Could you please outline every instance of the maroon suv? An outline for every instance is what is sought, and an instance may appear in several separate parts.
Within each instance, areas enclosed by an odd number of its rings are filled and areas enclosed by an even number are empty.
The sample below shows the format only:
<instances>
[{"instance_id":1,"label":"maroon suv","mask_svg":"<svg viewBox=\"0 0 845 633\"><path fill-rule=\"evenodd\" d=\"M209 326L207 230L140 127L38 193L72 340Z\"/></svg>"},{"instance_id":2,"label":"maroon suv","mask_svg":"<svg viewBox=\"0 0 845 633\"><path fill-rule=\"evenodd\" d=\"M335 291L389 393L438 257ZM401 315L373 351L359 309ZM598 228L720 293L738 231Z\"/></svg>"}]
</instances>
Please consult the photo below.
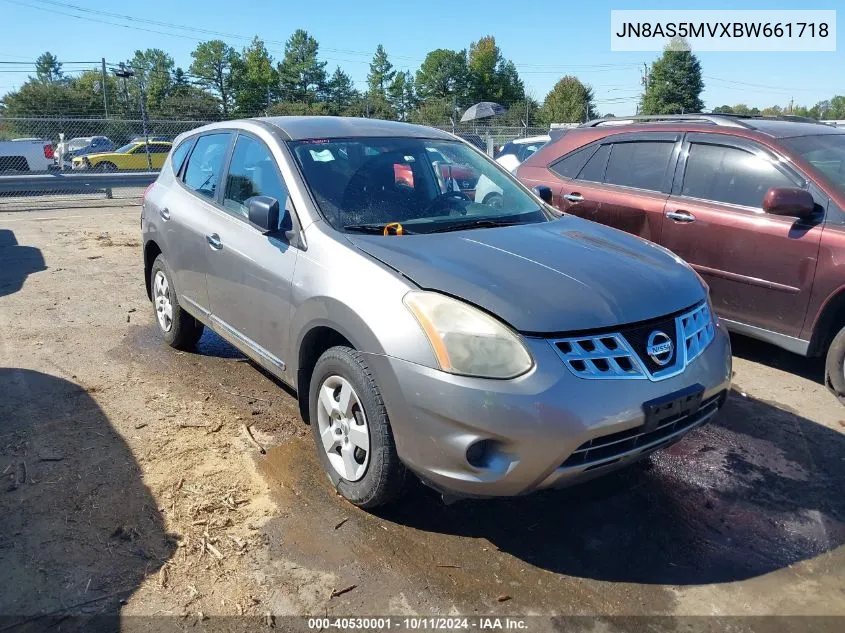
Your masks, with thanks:
<instances>
[{"instance_id":1,"label":"maroon suv","mask_svg":"<svg viewBox=\"0 0 845 633\"><path fill-rule=\"evenodd\" d=\"M845 399L845 130L811 122L709 115L673 117L639 117L593 121L573 130L541 149L518 168L517 176L560 210L624 230L664 246L686 260L709 284L715 309L730 329L774 344L801 355L826 355L826 381L840 399Z\"/></svg>"}]
</instances>

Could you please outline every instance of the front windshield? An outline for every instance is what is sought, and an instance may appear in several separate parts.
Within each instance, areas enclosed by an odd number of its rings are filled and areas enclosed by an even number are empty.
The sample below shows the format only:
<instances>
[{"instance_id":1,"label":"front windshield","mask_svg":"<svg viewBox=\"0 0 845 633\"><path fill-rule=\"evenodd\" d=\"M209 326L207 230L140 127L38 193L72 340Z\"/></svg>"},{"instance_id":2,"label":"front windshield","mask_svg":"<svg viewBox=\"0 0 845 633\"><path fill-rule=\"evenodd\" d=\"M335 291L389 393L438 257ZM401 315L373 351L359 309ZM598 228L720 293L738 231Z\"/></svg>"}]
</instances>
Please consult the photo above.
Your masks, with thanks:
<instances>
[{"instance_id":1,"label":"front windshield","mask_svg":"<svg viewBox=\"0 0 845 633\"><path fill-rule=\"evenodd\" d=\"M783 143L797 153L813 167L819 177L841 193L845 195L845 134L828 134L824 135L805 136L781 139Z\"/></svg>"},{"instance_id":2,"label":"front windshield","mask_svg":"<svg viewBox=\"0 0 845 633\"><path fill-rule=\"evenodd\" d=\"M351 232L381 233L386 226L399 223L403 233L426 233L465 228L543 222L554 217L490 160L459 141L412 138L361 138L317 140L292 142L291 146L307 182L325 219L336 229Z\"/></svg>"},{"instance_id":3,"label":"front windshield","mask_svg":"<svg viewBox=\"0 0 845 633\"><path fill-rule=\"evenodd\" d=\"M114 151L114 153L129 153L140 144L134 142L123 146Z\"/></svg>"},{"instance_id":4,"label":"front windshield","mask_svg":"<svg viewBox=\"0 0 845 633\"><path fill-rule=\"evenodd\" d=\"M69 150L76 150L81 149L87 146L91 143L92 139L90 138L75 138L68 142L67 146Z\"/></svg>"}]
</instances>

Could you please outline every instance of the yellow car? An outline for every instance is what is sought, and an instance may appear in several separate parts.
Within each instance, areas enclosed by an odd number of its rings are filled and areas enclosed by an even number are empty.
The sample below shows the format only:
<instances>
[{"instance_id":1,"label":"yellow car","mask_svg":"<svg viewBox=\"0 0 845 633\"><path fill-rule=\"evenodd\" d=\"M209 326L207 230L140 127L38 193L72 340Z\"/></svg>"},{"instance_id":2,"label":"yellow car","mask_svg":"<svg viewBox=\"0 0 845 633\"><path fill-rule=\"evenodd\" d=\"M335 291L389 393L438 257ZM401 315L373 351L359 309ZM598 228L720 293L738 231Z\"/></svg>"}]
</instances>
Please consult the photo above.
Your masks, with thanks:
<instances>
[{"instance_id":1,"label":"yellow car","mask_svg":"<svg viewBox=\"0 0 845 633\"><path fill-rule=\"evenodd\" d=\"M72 170L87 170L107 172L122 170L142 171L148 169L148 163L146 145L143 141L134 141L112 152L91 154L72 158ZM171 142L151 141L149 145L149 157L152 169L159 170L163 166L164 161L172 146Z\"/></svg>"}]
</instances>

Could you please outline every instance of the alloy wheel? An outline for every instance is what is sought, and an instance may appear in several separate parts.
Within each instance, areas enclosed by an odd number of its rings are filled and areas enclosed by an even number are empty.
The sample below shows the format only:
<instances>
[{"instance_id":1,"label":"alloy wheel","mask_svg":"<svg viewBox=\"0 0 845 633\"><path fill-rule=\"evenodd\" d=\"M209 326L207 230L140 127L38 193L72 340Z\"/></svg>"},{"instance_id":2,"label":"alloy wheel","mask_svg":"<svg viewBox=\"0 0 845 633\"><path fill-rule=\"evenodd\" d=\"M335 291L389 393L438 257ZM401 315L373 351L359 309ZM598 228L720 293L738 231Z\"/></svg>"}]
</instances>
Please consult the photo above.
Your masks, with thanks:
<instances>
[{"instance_id":1,"label":"alloy wheel","mask_svg":"<svg viewBox=\"0 0 845 633\"><path fill-rule=\"evenodd\" d=\"M369 430L365 414L359 398L351 384L344 378L338 375L330 375L322 383L318 391L317 414L317 423L323 447L334 470L347 481L358 481L365 475L369 461L370 451Z\"/></svg>"}]
</instances>

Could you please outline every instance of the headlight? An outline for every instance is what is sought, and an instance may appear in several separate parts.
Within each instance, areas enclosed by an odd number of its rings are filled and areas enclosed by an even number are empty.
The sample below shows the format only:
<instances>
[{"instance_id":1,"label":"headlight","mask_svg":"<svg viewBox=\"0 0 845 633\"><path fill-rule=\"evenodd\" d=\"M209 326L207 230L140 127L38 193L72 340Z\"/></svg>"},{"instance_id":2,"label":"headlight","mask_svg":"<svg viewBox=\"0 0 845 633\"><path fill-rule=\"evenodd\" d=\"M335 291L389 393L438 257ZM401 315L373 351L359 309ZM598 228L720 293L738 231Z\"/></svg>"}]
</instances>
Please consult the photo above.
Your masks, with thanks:
<instances>
[{"instance_id":1,"label":"headlight","mask_svg":"<svg viewBox=\"0 0 845 633\"><path fill-rule=\"evenodd\" d=\"M435 292L409 291L402 300L419 322L432 347L440 369L449 373L490 378L513 378L526 372L533 366L533 360L527 349L513 332L503 324L480 310L460 301Z\"/></svg>"}]
</instances>

